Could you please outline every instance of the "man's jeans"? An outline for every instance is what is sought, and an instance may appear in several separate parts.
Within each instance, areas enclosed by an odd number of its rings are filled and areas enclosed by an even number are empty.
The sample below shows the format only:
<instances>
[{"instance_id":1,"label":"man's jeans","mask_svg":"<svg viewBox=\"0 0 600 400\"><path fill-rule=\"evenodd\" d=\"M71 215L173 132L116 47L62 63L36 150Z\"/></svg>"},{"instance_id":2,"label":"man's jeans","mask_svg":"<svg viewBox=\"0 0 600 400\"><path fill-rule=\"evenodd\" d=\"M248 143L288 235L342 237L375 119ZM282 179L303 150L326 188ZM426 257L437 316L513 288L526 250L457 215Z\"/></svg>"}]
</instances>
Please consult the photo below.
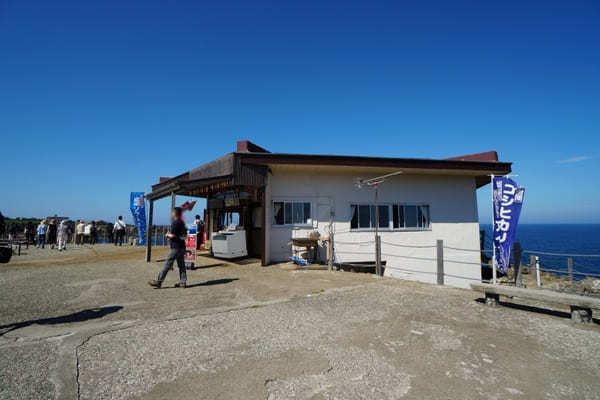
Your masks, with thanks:
<instances>
[{"instance_id":1,"label":"man's jeans","mask_svg":"<svg viewBox=\"0 0 600 400\"><path fill-rule=\"evenodd\" d=\"M125 233L125 229L115 230L115 239L114 244L116 247L118 242L120 247L121 246L123 242Z\"/></svg>"},{"instance_id":2,"label":"man's jeans","mask_svg":"<svg viewBox=\"0 0 600 400\"><path fill-rule=\"evenodd\" d=\"M180 278L180 283L186 283L187 279L186 274L186 270L184 257L185 253L185 248L178 249L172 248L169 253L162 270L159 274L157 279L159 282L163 282L170 268L172 268L174 261L177 260L177 265L179 270Z\"/></svg>"},{"instance_id":3,"label":"man's jeans","mask_svg":"<svg viewBox=\"0 0 600 400\"><path fill-rule=\"evenodd\" d=\"M38 247L44 248L45 246L45 235L38 235Z\"/></svg>"}]
</instances>

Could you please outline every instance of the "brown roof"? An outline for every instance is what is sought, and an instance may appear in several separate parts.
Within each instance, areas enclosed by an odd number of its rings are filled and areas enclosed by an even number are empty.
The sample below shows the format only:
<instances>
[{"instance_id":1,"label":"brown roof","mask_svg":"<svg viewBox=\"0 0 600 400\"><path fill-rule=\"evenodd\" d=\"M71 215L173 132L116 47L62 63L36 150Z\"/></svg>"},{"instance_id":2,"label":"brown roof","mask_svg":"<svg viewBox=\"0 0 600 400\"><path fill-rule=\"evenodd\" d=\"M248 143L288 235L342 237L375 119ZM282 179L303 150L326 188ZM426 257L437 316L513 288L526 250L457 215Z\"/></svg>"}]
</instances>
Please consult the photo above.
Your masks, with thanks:
<instances>
[{"instance_id":1,"label":"brown roof","mask_svg":"<svg viewBox=\"0 0 600 400\"><path fill-rule=\"evenodd\" d=\"M242 158L242 162L248 164L259 164L263 165L276 164L332 165L337 166L384 167L397 168L430 169L478 170L503 172L507 173L511 171L511 163L500 162L496 160L480 161L474 160L452 159L428 159L406 158L375 157L363 156L325 155L291 154L287 153L235 153Z\"/></svg>"},{"instance_id":2,"label":"brown roof","mask_svg":"<svg viewBox=\"0 0 600 400\"><path fill-rule=\"evenodd\" d=\"M152 193L147 196L157 198L171 188L186 186L193 184L201 185L204 181L209 182L222 181L234 185L261 185L265 183L266 169L269 165L309 165L332 166L376 167L404 169L433 170L447 170L477 172L476 176L477 188L488 183L490 174L503 175L511 172L511 163L498 161L498 156L496 152L492 151L443 159L401 158L338 155L324 155L281 153L271 153L267 150L248 141L239 141L237 145L237 151L226 155L220 158L173 178L164 180L161 178L160 182L152 187Z\"/></svg>"}]
</instances>

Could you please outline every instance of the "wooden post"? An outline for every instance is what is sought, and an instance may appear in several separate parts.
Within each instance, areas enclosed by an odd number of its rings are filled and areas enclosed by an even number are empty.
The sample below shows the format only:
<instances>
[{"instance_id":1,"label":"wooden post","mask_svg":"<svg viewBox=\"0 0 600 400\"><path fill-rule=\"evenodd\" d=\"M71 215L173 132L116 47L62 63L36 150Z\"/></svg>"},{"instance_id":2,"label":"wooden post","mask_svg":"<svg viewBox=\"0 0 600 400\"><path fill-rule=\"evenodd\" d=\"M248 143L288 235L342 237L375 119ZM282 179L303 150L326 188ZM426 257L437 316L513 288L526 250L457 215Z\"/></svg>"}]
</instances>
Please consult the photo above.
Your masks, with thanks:
<instances>
[{"instance_id":1,"label":"wooden post","mask_svg":"<svg viewBox=\"0 0 600 400\"><path fill-rule=\"evenodd\" d=\"M519 242L515 242L513 246L514 262L515 282L515 286L522 287L522 270L521 266L522 254L522 250L521 246Z\"/></svg>"},{"instance_id":2,"label":"wooden post","mask_svg":"<svg viewBox=\"0 0 600 400\"><path fill-rule=\"evenodd\" d=\"M333 270L333 235L331 232L329 236L328 247L328 270L331 271Z\"/></svg>"},{"instance_id":3,"label":"wooden post","mask_svg":"<svg viewBox=\"0 0 600 400\"><path fill-rule=\"evenodd\" d=\"M379 226L379 221L378 198L378 184L376 183L372 186L374 186L374 204L375 210L374 214L375 220L375 247L376 269L376 275L381 277L381 253L380 249Z\"/></svg>"},{"instance_id":4,"label":"wooden post","mask_svg":"<svg viewBox=\"0 0 600 400\"><path fill-rule=\"evenodd\" d=\"M153 200L150 200L149 205L149 217L147 231L146 230L147 241L146 246L147 244L146 253L146 262L150 262L151 260L152 237L153 219Z\"/></svg>"},{"instance_id":5,"label":"wooden post","mask_svg":"<svg viewBox=\"0 0 600 400\"><path fill-rule=\"evenodd\" d=\"M572 281L573 281L573 260L572 258L568 258L567 261L568 266L568 270L569 280Z\"/></svg>"},{"instance_id":6,"label":"wooden post","mask_svg":"<svg viewBox=\"0 0 600 400\"><path fill-rule=\"evenodd\" d=\"M437 284L440 285L444 285L444 272L443 251L443 240L437 240Z\"/></svg>"},{"instance_id":7,"label":"wooden post","mask_svg":"<svg viewBox=\"0 0 600 400\"><path fill-rule=\"evenodd\" d=\"M176 194L175 192L171 192L171 210L172 212L175 207L176 201Z\"/></svg>"},{"instance_id":8,"label":"wooden post","mask_svg":"<svg viewBox=\"0 0 600 400\"><path fill-rule=\"evenodd\" d=\"M266 190L264 187L256 192L258 197L261 197L261 229L260 233L261 237L261 266L266 266L267 255L266 254L266 247L267 235L266 233L267 229L266 225L267 205L266 194Z\"/></svg>"},{"instance_id":9,"label":"wooden post","mask_svg":"<svg viewBox=\"0 0 600 400\"><path fill-rule=\"evenodd\" d=\"M381 237L377 234L375 243L376 247L376 272L377 276L383 276L383 273L381 265Z\"/></svg>"},{"instance_id":10,"label":"wooden post","mask_svg":"<svg viewBox=\"0 0 600 400\"><path fill-rule=\"evenodd\" d=\"M333 225L333 212L330 207L330 212L329 231L328 252L328 270L331 271L333 270L333 229L332 231Z\"/></svg>"},{"instance_id":11,"label":"wooden post","mask_svg":"<svg viewBox=\"0 0 600 400\"><path fill-rule=\"evenodd\" d=\"M536 274L536 278L537 286L540 287L542 286L540 272L539 256L535 256L535 262Z\"/></svg>"}]
</instances>

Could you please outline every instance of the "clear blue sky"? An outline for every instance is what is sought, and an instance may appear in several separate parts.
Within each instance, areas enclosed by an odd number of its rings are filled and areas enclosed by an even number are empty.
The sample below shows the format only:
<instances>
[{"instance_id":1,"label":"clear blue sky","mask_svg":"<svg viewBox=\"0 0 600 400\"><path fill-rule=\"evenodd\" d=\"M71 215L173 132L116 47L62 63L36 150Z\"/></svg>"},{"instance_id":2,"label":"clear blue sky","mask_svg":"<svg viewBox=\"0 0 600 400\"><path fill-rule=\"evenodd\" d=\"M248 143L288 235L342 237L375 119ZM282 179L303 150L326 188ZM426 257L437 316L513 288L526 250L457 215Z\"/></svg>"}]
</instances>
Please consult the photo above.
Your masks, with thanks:
<instances>
[{"instance_id":1,"label":"clear blue sky","mask_svg":"<svg viewBox=\"0 0 600 400\"><path fill-rule=\"evenodd\" d=\"M113 219L116 214L128 215L129 191L147 191L160 175L175 175L233 150L236 140L247 138L273 151L437 158L495 149L503 160L512 161L520 183L527 188L522 222L600 222L600 4L597 0L529 2L525 1L297 2L109 1L50 1L0 0L0 136L1 160L0 211L9 216L43 216L56 213L74 217ZM479 192L481 221L489 221L489 186ZM167 204L160 214L165 219Z\"/></svg>"}]
</instances>

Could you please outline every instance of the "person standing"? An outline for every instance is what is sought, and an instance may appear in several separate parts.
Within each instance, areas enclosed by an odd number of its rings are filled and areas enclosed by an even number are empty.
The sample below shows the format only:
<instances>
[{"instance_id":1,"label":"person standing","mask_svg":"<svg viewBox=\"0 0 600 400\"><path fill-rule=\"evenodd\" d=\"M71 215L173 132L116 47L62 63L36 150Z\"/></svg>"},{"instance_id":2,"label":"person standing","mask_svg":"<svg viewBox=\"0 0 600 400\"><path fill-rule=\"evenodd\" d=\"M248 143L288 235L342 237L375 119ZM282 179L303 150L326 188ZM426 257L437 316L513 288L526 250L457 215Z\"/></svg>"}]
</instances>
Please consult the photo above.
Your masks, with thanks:
<instances>
[{"instance_id":1,"label":"person standing","mask_svg":"<svg viewBox=\"0 0 600 400\"><path fill-rule=\"evenodd\" d=\"M51 249L53 249L57 242L57 228L56 221L55 219L51 219L48 227L46 244L47 244L51 245Z\"/></svg>"},{"instance_id":2,"label":"person standing","mask_svg":"<svg viewBox=\"0 0 600 400\"><path fill-rule=\"evenodd\" d=\"M17 227L16 224L10 224L8 230L8 240L12 242L14 240L16 240L17 231Z\"/></svg>"},{"instance_id":3,"label":"person standing","mask_svg":"<svg viewBox=\"0 0 600 400\"><path fill-rule=\"evenodd\" d=\"M194 223L196 226L196 249L199 250L201 246L202 231L201 231L203 223L200 217L200 215L195 215L195 218Z\"/></svg>"},{"instance_id":4,"label":"person standing","mask_svg":"<svg viewBox=\"0 0 600 400\"><path fill-rule=\"evenodd\" d=\"M76 232L76 244L83 244L84 242L85 225L83 221L82 220L78 220L75 228Z\"/></svg>"},{"instance_id":5,"label":"person standing","mask_svg":"<svg viewBox=\"0 0 600 400\"><path fill-rule=\"evenodd\" d=\"M121 247L124 239L124 237L126 225L122 218L122 216L118 216L117 220L114 225L113 228L113 232L115 237L114 240L114 244L116 247L118 242Z\"/></svg>"},{"instance_id":6,"label":"person standing","mask_svg":"<svg viewBox=\"0 0 600 400\"><path fill-rule=\"evenodd\" d=\"M180 280L174 287L185 288L187 280L185 262L184 258L186 249L185 246L185 239L187 235L187 230L185 225L181 218L182 214L182 209L179 207L175 207L172 212L171 215L172 222L170 231L164 235L170 240L170 251L163 267L156 280L152 280L148 282L150 286L160 288L168 272L172 267L175 260L177 261L177 265L179 270Z\"/></svg>"},{"instance_id":7,"label":"person standing","mask_svg":"<svg viewBox=\"0 0 600 400\"><path fill-rule=\"evenodd\" d=\"M97 241L97 228L94 220L91 222L90 231L90 243L91 245L95 245Z\"/></svg>"},{"instance_id":8,"label":"person standing","mask_svg":"<svg viewBox=\"0 0 600 400\"><path fill-rule=\"evenodd\" d=\"M25 240L26 240L28 244L35 244L35 229L34 224L30 221L26 223L25 232Z\"/></svg>"},{"instance_id":9,"label":"person standing","mask_svg":"<svg viewBox=\"0 0 600 400\"><path fill-rule=\"evenodd\" d=\"M62 220L59 225L58 230L58 250L61 251L66 250L66 243L68 239L69 233L69 228L66 220Z\"/></svg>"},{"instance_id":10,"label":"person standing","mask_svg":"<svg viewBox=\"0 0 600 400\"><path fill-rule=\"evenodd\" d=\"M2 238L5 232L5 220L3 215L0 211L0 238Z\"/></svg>"},{"instance_id":11,"label":"person standing","mask_svg":"<svg viewBox=\"0 0 600 400\"><path fill-rule=\"evenodd\" d=\"M41 246L42 250L45 246L46 235L47 229L46 221L42 220L38 226L37 229L37 245L36 247L40 248Z\"/></svg>"}]
</instances>

